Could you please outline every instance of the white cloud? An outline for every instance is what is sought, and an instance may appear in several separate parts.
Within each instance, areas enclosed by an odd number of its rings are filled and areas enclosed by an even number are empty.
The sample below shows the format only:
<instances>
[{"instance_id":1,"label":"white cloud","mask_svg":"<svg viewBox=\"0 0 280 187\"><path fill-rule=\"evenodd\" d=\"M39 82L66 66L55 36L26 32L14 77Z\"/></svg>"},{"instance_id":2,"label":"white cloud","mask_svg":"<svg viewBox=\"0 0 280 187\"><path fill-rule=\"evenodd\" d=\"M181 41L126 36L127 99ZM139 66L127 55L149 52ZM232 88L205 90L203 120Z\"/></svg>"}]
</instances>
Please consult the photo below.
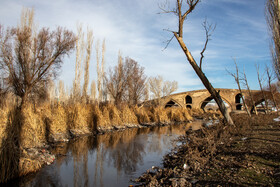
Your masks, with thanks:
<instances>
[{"instance_id":1,"label":"white cloud","mask_svg":"<svg viewBox=\"0 0 280 187\"><path fill-rule=\"evenodd\" d=\"M137 61L144 67L148 76L163 75L165 79L178 81L181 88L186 89L199 88L203 86L193 71L180 47L174 38L166 50L162 51L165 45L163 42L169 39L172 35L171 33L163 30L164 29L177 30L177 24L176 16L165 14L156 14L161 11L158 7L158 3L165 0L135 0L131 1L121 0L116 1L106 0L82 0L78 1L70 0L51 0L47 1L27 0L15 1L17 0L2 0L0 3L0 23L9 26L16 25L19 19L22 6L30 7L34 7L35 11L35 18L40 26L45 26L53 28L57 26L62 26L75 31L77 21L82 22L86 31L87 24L93 29L95 40L106 38L106 61L107 67L115 65L117 62L118 51L121 50L124 57L129 56ZM224 76L223 71L232 61L231 57L246 59L262 60L267 61L269 56L266 44L267 40L266 25L263 19L259 18L265 15L259 13L262 4L256 3L257 8L255 13L246 0L214 0L212 1L203 1L188 19L184 27L185 31L184 35L184 39L186 43L196 60L199 61L200 56L200 52L203 47L205 38L205 34L201 23L204 19L206 14L211 23L217 21L217 27L209 44L205 53L204 65L203 67L207 73L216 71L220 75ZM63 67L63 71L60 78L65 80L69 86L74 76L74 69L75 59L73 54L70 59L66 59ZM95 68L95 53L93 52L92 56L91 75L91 79L96 77ZM226 86L228 85L224 78L212 80ZM248 8L249 13L245 12Z\"/></svg>"}]
</instances>

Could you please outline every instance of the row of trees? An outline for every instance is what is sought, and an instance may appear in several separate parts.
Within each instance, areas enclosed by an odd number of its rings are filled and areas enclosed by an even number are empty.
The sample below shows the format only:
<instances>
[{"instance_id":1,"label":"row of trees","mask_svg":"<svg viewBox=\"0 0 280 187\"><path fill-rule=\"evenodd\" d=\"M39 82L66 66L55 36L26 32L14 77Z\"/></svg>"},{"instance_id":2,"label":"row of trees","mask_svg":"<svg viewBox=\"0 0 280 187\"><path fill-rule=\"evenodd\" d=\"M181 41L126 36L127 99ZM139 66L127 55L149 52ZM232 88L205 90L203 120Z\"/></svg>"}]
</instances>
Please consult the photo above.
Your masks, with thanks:
<instances>
[{"instance_id":1,"label":"row of trees","mask_svg":"<svg viewBox=\"0 0 280 187\"><path fill-rule=\"evenodd\" d=\"M48 89L52 92L50 94L54 100L55 96L59 98L59 100L64 102L69 99L72 102L95 102L99 103L104 102L114 102L115 105L126 103L130 105L135 105L150 99L154 99L158 105L161 97L167 96L176 91L178 87L178 83L175 81L168 81L164 80L162 76L151 77L149 78L145 75L144 71L144 67L142 67L134 60L129 57L124 58L119 54L118 60L118 64L113 67L110 67L107 72L104 72L103 76L98 80L98 84L93 80L91 84L91 91L89 95L84 96L84 90L82 93L81 91L77 93L72 90L65 91L64 82L60 80L58 84L57 93L55 95L54 84L52 85L52 89ZM84 75L88 72L84 71ZM77 86L79 88L80 81ZM97 67L97 71L99 70ZM96 85L100 84L100 86ZM85 80L84 83L85 86Z\"/></svg>"},{"instance_id":2,"label":"row of trees","mask_svg":"<svg viewBox=\"0 0 280 187\"><path fill-rule=\"evenodd\" d=\"M53 31L48 28L43 28L37 31L34 25L34 10L24 9L22 13L20 25L6 29L0 25L0 70L1 74L0 89L0 93L2 96L9 92L12 92L21 99L21 106L25 105L29 99L33 98L33 101L50 97L56 97L53 80L56 78L61 67L63 57L70 54L76 48L76 66L75 77L70 94L65 91L65 86L63 81L59 81L58 85L59 99L62 101L68 98L74 102L83 102L94 101L99 102L112 101L117 105L124 102L134 105L150 98L150 91L152 94L152 98L155 99L168 95L177 90L177 82L164 81L162 77L153 77L148 79L144 72L144 68L139 65L136 61L128 57L124 59L120 53L118 59L118 64L105 72L105 50L106 52L105 39L103 42L100 55L100 48L98 40L95 48L96 50L97 83L94 81L91 82L90 97L88 93L89 79L89 72L93 43L93 33L91 29L87 29L87 34L83 32L81 23L77 27L77 35L67 29L59 27ZM84 75L83 84L81 87L82 75Z\"/></svg>"}]
</instances>

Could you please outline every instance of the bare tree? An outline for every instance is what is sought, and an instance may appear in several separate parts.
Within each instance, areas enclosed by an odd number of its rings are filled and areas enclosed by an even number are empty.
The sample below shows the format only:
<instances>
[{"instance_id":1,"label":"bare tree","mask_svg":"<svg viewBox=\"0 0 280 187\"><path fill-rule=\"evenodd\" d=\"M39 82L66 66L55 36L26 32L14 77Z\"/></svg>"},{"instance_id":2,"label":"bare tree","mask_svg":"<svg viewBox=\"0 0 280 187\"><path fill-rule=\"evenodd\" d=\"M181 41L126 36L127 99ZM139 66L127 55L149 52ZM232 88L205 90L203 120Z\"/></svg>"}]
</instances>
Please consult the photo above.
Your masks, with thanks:
<instances>
[{"instance_id":1,"label":"bare tree","mask_svg":"<svg viewBox=\"0 0 280 187\"><path fill-rule=\"evenodd\" d=\"M249 117L251 117L250 111L249 111L246 103L244 97L243 92L240 85L240 80L239 71L236 61L234 60L236 68L236 73L232 73L228 71L229 74L233 77L234 77L234 78L239 90L243 104Z\"/></svg>"},{"instance_id":2,"label":"bare tree","mask_svg":"<svg viewBox=\"0 0 280 187\"><path fill-rule=\"evenodd\" d=\"M91 84L91 89L90 100L93 102L95 102L96 98L96 84L94 80L93 80Z\"/></svg>"},{"instance_id":3,"label":"bare tree","mask_svg":"<svg viewBox=\"0 0 280 187\"><path fill-rule=\"evenodd\" d=\"M178 82L176 81L171 81L173 82L169 81L164 81L163 88L163 96L168 96L172 93L176 91L178 88Z\"/></svg>"},{"instance_id":4,"label":"bare tree","mask_svg":"<svg viewBox=\"0 0 280 187\"><path fill-rule=\"evenodd\" d=\"M144 73L144 67L142 67L134 60L128 57L126 59L125 66L126 70L124 70L128 72L127 82L128 84L128 102L130 105L134 105L138 104L140 100L144 97L145 88L146 76Z\"/></svg>"},{"instance_id":5,"label":"bare tree","mask_svg":"<svg viewBox=\"0 0 280 187\"><path fill-rule=\"evenodd\" d=\"M81 98L81 84L80 86L81 80L81 76L82 72L81 63L83 58L84 52L84 34L82 30L82 25L83 24L79 23L77 25L77 32L78 34L76 42L76 56L75 73L75 78L73 88L73 97L74 101L80 100Z\"/></svg>"},{"instance_id":6,"label":"bare tree","mask_svg":"<svg viewBox=\"0 0 280 187\"><path fill-rule=\"evenodd\" d=\"M14 93L22 99L21 106L25 104L31 94L36 94L36 92L42 88L42 84L46 83L57 75L59 69L62 63L62 58L70 53L74 47L76 38L71 31L58 27L55 31L51 31L47 28L43 28L36 32L33 21L34 10L23 10L21 22L20 26L15 27L4 31L2 27L0 33L0 71L5 77L6 82L12 89Z\"/></svg>"},{"instance_id":7,"label":"bare tree","mask_svg":"<svg viewBox=\"0 0 280 187\"><path fill-rule=\"evenodd\" d=\"M188 61L193 68L196 73L199 77L204 85L216 102L219 107L220 110L226 120L228 124L233 125L235 125L234 124L228 111L219 93L212 85L202 70L202 65L203 53L206 49L207 43L208 42L211 31L215 28L211 25L205 24L203 25L206 31L206 42L203 49L201 53L200 63L199 67L183 40L183 28L184 22L187 18L187 17L195 8L200 1L201 0L188 0L184 1L180 0L176 0L176 8L170 11L164 10L163 9L164 13L172 13L176 15L178 19L178 31L172 31L173 35L177 40L186 56L188 60Z\"/></svg>"},{"instance_id":8,"label":"bare tree","mask_svg":"<svg viewBox=\"0 0 280 187\"><path fill-rule=\"evenodd\" d=\"M107 91L105 83L105 60L106 44L105 39L103 39L102 48L102 52L101 67L101 79L102 83L101 94L102 92L101 100L103 101L107 100Z\"/></svg>"},{"instance_id":9,"label":"bare tree","mask_svg":"<svg viewBox=\"0 0 280 187\"><path fill-rule=\"evenodd\" d=\"M178 83L175 81L169 82L171 81L164 81L162 76L159 76L155 77L151 77L149 80L149 86L150 90L157 102L157 104L160 104L160 99L163 97L168 96L172 93L176 91L178 87Z\"/></svg>"},{"instance_id":10,"label":"bare tree","mask_svg":"<svg viewBox=\"0 0 280 187\"><path fill-rule=\"evenodd\" d=\"M59 101L64 102L66 98L66 95L64 83L61 79L58 84L59 97Z\"/></svg>"},{"instance_id":11,"label":"bare tree","mask_svg":"<svg viewBox=\"0 0 280 187\"><path fill-rule=\"evenodd\" d=\"M244 85L246 86L248 91L252 107L253 107L256 115L258 115L258 113L255 103L254 98L248 83L247 78L245 71L244 69L243 71Z\"/></svg>"},{"instance_id":12,"label":"bare tree","mask_svg":"<svg viewBox=\"0 0 280 187\"><path fill-rule=\"evenodd\" d=\"M96 52L97 70L97 82L98 98L98 102L100 102L106 99L107 95L105 80L105 76L104 72L105 66L105 58L106 46L105 39L104 39L102 44L101 63L100 65L100 54L99 47L100 49L99 40L97 41L96 48Z\"/></svg>"},{"instance_id":13,"label":"bare tree","mask_svg":"<svg viewBox=\"0 0 280 187\"><path fill-rule=\"evenodd\" d=\"M125 92L127 88L127 72L125 72L124 64L123 63L123 59L121 55L121 53L119 53L118 60L118 65L113 68L110 68L108 73L106 74L109 76L105 76L105 78L107 90L109 94L114 101L115 105L119 105L120 103L124 101L125 96Z\"/></svg>"},{"instance_id":14,"label":"bare tree","mask_svg":"<svg viewBox=\"0 0 280 187\"><path fill-rule=\"evenodd\" d=\"M87 35L86 52L86 57L84 61L84 77L83 94L83 98L84 102L85 102L88 96L87 92L88 88L89 80L89 67L91 55L92 46L93 42L93 33L91 29L90 31L89 27L87 31Z\"/></svg>"},{"instance_id":15,"label":"bare tree","mask_svg":"<svg viewBox=\"0 0 280 187\"><path fill-rule=\"evenodd\" d=\"M100 66L100 55L99 48L100 46L99 41L98 39L95 46L96 52L96 61L97 65L96 66L97 70L96 68L97 74L97 83L98 99L98 103L102 102L101 101L101 99L102 95L101 97L102 83L102 74Z\"/></svg>"},{"instance_id":16,"label":"bare tree","mask_svg":"<svg viewBox=\"0 0 280 187\"><path fill-rule=\"evenodd\" d=\"M159 103L160 105L160 99L163 95L162 94L163 82L163 78L162 76L158 76L156 77L150 77L149 80L149 85L150 91L153 95L153 99L156 99L158 105Z\"/></svg>"},{"instance_id":17,"label":"bare tree","mask_svg":"<svg viewBox=\"0 0 280 187\"><path fill-rule=\"evenodd\" d=\"M259 84L262 96L263 100L264 98L265 106L265 113L268 113L268 103L267 98L265 94L263 86L263 80L264 82L263 77L263 75L261 78L259 71L259 67L257 64L256 67L258 79Z\"/></svg>"},{"instance_id":18,"label":"bare tree","mask_svg":"<svg viewBox=\"0 0 280 187\"><path fill-rule=\"evenodd\" d=\"M280 81L280 36L280 1L278 0L267 0L266 9L266 15L267 23L271 33L272 42L271 43L271 48L270 46L271 52L272 60L274 68L275 74L276 74L279 81Z\"/></svg>"},{"instance_id":19,"label":"bare tree","mask_svg":"<svg viewBox=\"0 0 280 187\"><path fill-rule=\"evenodd\" d=\"M268 81L268 85L271 96L273 102L277 112L278 112L278 107L275 97L274 92L275 94L275 90L272 85L273 77L272 78L272 73L268 67L269 66L266 66L266 70Z\"/></svg>"},{"instance_id":20,"label":"bare tree","mask_svg":"<svg viewBox=\"0 0 280 187\"><path fill-rule=\"evenodd\" d=\"M53 80L51 80L48 85L48 97L52 105L54 103L55 97L55 84Z\"/></svg>"},{"instance_id":21,"label":"bare tree","mask_svg":"<svg viewBox=\"0 0 280 187\"><path fill-rule=\"evenodd\" d=\"M144 93L145 99L145 101L148 101L150 99L150 95L149 92L150 94L149 82L147 81L146 80Z\"/></svg>"}]
</instances>

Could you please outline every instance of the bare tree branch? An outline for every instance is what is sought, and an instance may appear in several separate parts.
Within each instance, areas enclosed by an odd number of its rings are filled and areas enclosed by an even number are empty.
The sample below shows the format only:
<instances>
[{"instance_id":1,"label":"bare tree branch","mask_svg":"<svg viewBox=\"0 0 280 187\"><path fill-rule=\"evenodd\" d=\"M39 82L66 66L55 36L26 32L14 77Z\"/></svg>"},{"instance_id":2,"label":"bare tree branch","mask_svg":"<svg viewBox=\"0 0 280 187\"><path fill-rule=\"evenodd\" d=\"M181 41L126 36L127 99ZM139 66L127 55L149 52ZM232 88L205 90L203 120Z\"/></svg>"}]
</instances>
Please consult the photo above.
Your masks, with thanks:
<instances>
[{"instance_id":1,"label":"bare tree branch","mask_svg":"<svg viewBox=\"0 0 280 187\"><path fill-rule=\"evenodd\" d=\"M200 55L201 53L200 64L200 69L202 69L202 62L204 57L204 53L207 47L207 45L209 41L210 40L211 40L212 33L213 33L216 27L216 23L213 27L213 24L210 24L208 23L206 17L205 20L202 24L203 28L205 29L206 39L204 46L204 47L201 52Z\"/></svg>"},{"instance_id":2,"label":"bare tree branch","mask_svg":"<svg viewBox=\"0 0 280 187\"><path fill-rule=\"evenodd\" d=\"M250 111L249 111L246 103L244 97L243 92L240 85L240 81L239 70L235 59L233 59L235 64L236 69L236 73L231 73L228 71L229 74L234 77L234 78L239 90L243 104L249 117L251 117Z\"/></svg>"}]
</instances>

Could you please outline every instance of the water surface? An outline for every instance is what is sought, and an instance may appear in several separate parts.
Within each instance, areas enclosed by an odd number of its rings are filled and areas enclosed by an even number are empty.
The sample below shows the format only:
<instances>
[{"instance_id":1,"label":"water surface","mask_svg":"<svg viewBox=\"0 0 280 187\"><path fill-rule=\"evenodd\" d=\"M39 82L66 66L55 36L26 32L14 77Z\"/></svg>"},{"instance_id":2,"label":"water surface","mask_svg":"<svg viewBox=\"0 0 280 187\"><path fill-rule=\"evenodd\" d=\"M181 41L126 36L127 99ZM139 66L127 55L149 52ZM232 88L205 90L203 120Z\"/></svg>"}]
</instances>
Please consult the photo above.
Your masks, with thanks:
<instances>
[{"instance_id":1,"label":"water surface","mask_svg":"<svg viewBox=\"0 0 280 187\"><path fill-rule=\"evenodd\" d=\"M127 186L133 184L132 180L138 177L145 171L153 166L162 166L162 157L166 154L174 147L176 143L175 139L179 136L185 134L185 132L192 124L194 129L198 128L202 124L196 122L192 123L159 127L139 128L127 129L123 131L114 132L101 135L80 138L73 140L66 144L62 144L53 149L52 153L62 155L52 165L46 166L39 172L30 179L26 179L23 186L109 186Z\"/></svg>"}]
</instances>

